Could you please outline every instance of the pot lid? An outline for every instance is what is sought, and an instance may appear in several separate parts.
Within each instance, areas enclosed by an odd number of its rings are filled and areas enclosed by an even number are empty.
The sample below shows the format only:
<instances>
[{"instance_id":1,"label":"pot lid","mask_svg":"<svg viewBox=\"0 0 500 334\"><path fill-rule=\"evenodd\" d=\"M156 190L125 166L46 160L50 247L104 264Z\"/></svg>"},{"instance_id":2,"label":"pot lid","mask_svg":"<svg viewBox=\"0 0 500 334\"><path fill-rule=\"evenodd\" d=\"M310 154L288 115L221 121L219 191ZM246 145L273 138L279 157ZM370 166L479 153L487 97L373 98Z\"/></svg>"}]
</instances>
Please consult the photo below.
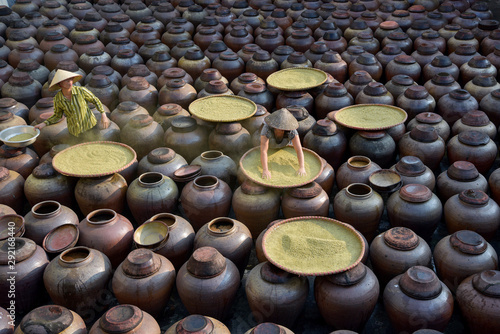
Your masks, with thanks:
<instances>
[{"instance_id":1,"label":"pot lid","mask_svg":"<svg viewBox=\"0 0 500 334\"><path fill-rule=\"evenodd\" d=\"M278 325L273 323L268 322L266 323L262 323L258 325L252 329L251 334L284 334L286 333L284 329Z\"/></svg>"},{"instance_id":2,"label":"pot lid","mask_svg":"<svg viewBox=\"0 0 500 334\"><path fill-rule=\"evenodd\" d=\"M487 115L482 111L478 110L474 110L466 113L461 119L461 120L463 124L475 127L479 127L488 125L490 121Z\"/></svg>"},{"instance_id":3,"label":"pot lid","mask_svg":"<svg viewBox=\"0 0 500 334\"><path fill-rule=\"evenodd\" d=\"M216 276L220 274L225 270L226 266L226 258L218 251L212 247L202 247L195 250L187 262L187 271L193 275L200 278L211 278Z\"/></svg>"},{"instance_id":4,"label":"pot lid","mask_svg":"<svg viewBox=\"0 0 500 334\"><path fill-rule=\"evenodd\" d=\"M99 323L101 328L105 331L111 333L123 333L128 332L140 325L143 319L143 313L137 306L131 305L117 305L106 312L100 319Z\"/></svg>"},{"instance_id":5,"label":"pot lid","mask_svg":"<svg viewBox=\"0 0 500 334\"><path fill-rule=\"evenodd\" d=\"M366 85L371 82L372 82L372 79L369 73L363 70L359 70L359 71L354 72L349 79L349 80L352 84L359 85Z\"/></svg>"},{"instance_id":6,"label":"pot lid","mask_svg":"<svg viewBox=\"0 0 500 334\"><path fill-rule=\"evenodd\" d=\"M441 292L443 288L441 282L432 270L423 266L414 266L410 268L400 277L399 282L401 290L407 295L413 298L425 300L432 299L438 296Z\"/></svg>"},{"instance_id":7,"label":"pot lid","mask_svg":"<svg viewBox=\"0 0 500 334\"><path fill-rule=\"evenodd\" d=\"M438 48L436 44L433 43L423 42L417 47L417 51L419 54L428 55L432 55L438 52Z\"/></svg>"},{"instance_id":8,"label":"pot lid","mask_svg":"<svg viewBox=\"0 0 500 334\"><path fill-rule=\"evenodd\" d=\"M49 253L61 253L67 249L75 246L79 238L79 230L77 226L72 224L63 224L54 229L46 235L44 239L42 244L45 251Z\"/></svg>"},{"instance_id":9,"label":"pot lid","mask_svg":"<svg viewBox=\"0 0 500 334\"><path fill-rule=\"evenodd\" d=\"M489 60L485 57L480 55L476 56L473 57L473 58L469 60L468 64L470 67L477 68L487 68L491 66L491 64Z\"/></svg>"},{"instance_id":10,"label":"pot lid","mask_svg":"<svg viewBox=\"0 0 500 334\"><path fill-rule=\"evenodd\" d=\"M200 334L209 334L214 333L214 324L209 318L202 315L190 315L178 322L174 333L183 334L193 333Z\"/></svg>"},{"instance_id":11,"label":"pot lid","mask_svg":"<svg viewBox=\"0 0 500 334\"><path fill-rule=\"evenodd\" d=\"M62 333L73 324L74 318L73 313L65 307L57 305L47 305L36 308L23 317L20 326L23 333Z\"/></svg>"},{"instance_id":12,"label":"pot lid","mask_svg":"<svg viewBox=\"0 0 500 334\"><path fill-rule=\"evenodd\" d=\"M179 105L174 103L167 103L169 104L164 104L160 106L157 110L158 113L163 116L174 116L182 112L183 108Z\"/></svg>"},{"instance_id":13,"label":"pot lid","mask_svg":"<svg viewBox=\"0 0 500 334\"><path fill-rule=\"evenodd\" d=\"M301 199L306 199L313 198L321 194L322 190L323 190L321 186L317 183L316 182L312 182L303 186L289 189L288 192L290 196Z\"/></svg>"},{"instance_id":14,"label":"pot lid","mask_svg":"<svg viewBox=\"0 0 500 334\"><path fill-rule=\"evenodd\" d=\"M404 40L408 38L408 35L405 33L401 31L394 31L390 33L389 32L388 39L399 40Z\"/></svg>"},{"instance_id":15,"label":"pot lid","mask_svg":"<svg viewBox=\"0 0 500 334\"><path fill-rule=\"evenodd\" d=\"M401 174L405 176L416 176L420 175L425 172L426 168L421 159L415 156L404 156L396 163L395 167L397 171Z\"/></svg>"},{"instance_id":16,"label":"pot lid","mask_svg":"<svg viewBox=\"0 0 500 334\"><path fill-rule=\"evenodd\" d=\"M427 201L432 198L432 192L429 188L424 185L420 184L408 184L403 186L400 190L399 195L403 200L413 203L422 203Z\"/></svg>"},{"instance_id":17,"label":"pot lid","mask_svg":"<svg viewBox=\"0 0 500 334\"><path fill-rule=\"evenodd\" d=\"M497 89L491 92L492 97L497 98L495 99L500 99L500 89Z\"/></svg>"},{"instance_id":18,"label":"pot lid","mask_svg":"<svg viewBox=\"0 0 500 334\"><path fill-rule=\"evenodd\" d=\"M410 131L410 137L415 140L421 142L427 143L428 142L433 142L437 140L438 140L439 136L436 129L433 127L428 125L420 124L416 126Z\"/></svg>"},{"instance_id":19,"label":"pot lid","mask_svg":"<svg viewBox=\"0 0 500 334\"><path fill-rule=\"evenodd\" d=\"M500 271L494 270L487 270L475 275L472 280L472 283L475 289L487 296L496 298L500 298Z\"/></svg>"},{"instance_id":20,"label":"pot lid","mask_svg":"<svg viewBox=\"0 0 500 334\"><path fill-rule=\"evenodd\" d=\"M468 161L457 161L450 165L447 171L447 175L452 179L459 181L471 181L475 179L480 175L477 169L474 164Z\"/></svg>"},{"instance_id":21,"label":"pot lid","mask_svg":"<svg viewBox=\"0 0 500 334\"><path fill-rule=\"evenodd\" d=\"M466 145L477 146L489 144L490 138L486 133L477 131L466 131L459 134L458 135L458 140L462 143Z\"/></svg>"},{"instance_id":22,"label":"pot lid","mask_svg":"<svg viewBox=\"0 0 500 334\"><path fill-rule=\"evenodd\" d=\"M297 276L279 268L271 263L267 261L261 266L260 272L262 279L270 283L277 284L283 284L289 281L291 278Z\"/></svg>"},{"instance_id":23,"label":"pot lid","mask_svg":"<svg viewBox=\"0 0 500 334\"><path fill-rule=\"evenodd\" d=\"M379 27L385 30L393 30L398 28L399 26L399 24L395 21L388 20L390 21L385 21L380 23Z\"/></svg>"},{"instance_id":24,"label":"pot lid","mask_svg":"<svg viewBox=\"0 0 500 334\"><path fill-rule=\"evenodd\" d=\"M366 95L373 96L380 96L386 94L388 91L386 87L381 83L377 82L370 82L364 87L363 91Z\"/></svg>"},{"instance_id":25,"label":"pot lid","mask_svg":"<svg viewBox=\"0 0 500 334\"><path fill-rule=\"evenodd\" d=\"M178 179L188 179L192 177L197 176L201 173L201 166L199 165L189 165L181 167L174 172L172 175Z\"/></svg>"},{"instance_id":26,"label":"pot lid","mask_svg":"<svg viewBox=\"0 0 500 334\"><path fill-rule=\"evenodd\" d=\"M337 131L337 127L335 123L326 117L325 119L318 120L313 126L312 129L312 133L316 135L323 136L333 136Z\"/></svg>"},{"instance_id":27,"label":"pot lid","mask_svg":"<svg viewBox=\"0 0 500 334\"><path fill-rule=\"evenodd\" d=\"M418 114L415 117L418 122L426 124L435 124L439 123L444 120L443 119L439 114L430 112L426 112Z\"/></svg>"},{"instance_id":28,"label":"pot lid","mask_svg":"<svg viewBox=\"0 0 500 334\"><path fill-rule=\"evenodd\" d=\"M154 149L148 154L147 158L150 163L155 164L161 164L170 162L176 155L176 152L172 149L165 147L162 147Z\"/></svg>"},{"instance_id":29,"label":"pot lid","mask_svg":"<svg viewBox=\"0 0 500 334\"><path fill-rule=\"evenodd\" d=\"M472 79L472 84L473 84L480 87L492 87L498 85L498 83L496 80L495 76L491 75L478 75Z\"/></svg>"},{"instance_id":30,"label":"pot lid","mask_svg":"<svg viewBox=\"0 0 500 334\"><path fill-rule=\"evenodd\" d=\"M467 29L460 29L454 36L455 39L460 40L472 40L474 37L474 35L471 30Z\"/></svg>"},{"instance_id":31,"label":"pot lid","mask_svg":"<svg viewBox=\"0 0 500 334\"><path fill-rule=\"evenodd\" d=\"M44 179L51 178L57 176L57 171L53 168L52 163L44 163L35 167L32 173L34 177Z\"/></svg>"},{"instance_id":32,"label":"pot lid","mask_svg":"<svg viewBox=\"0 0 500 334\"><path fill-rule=\"evenodd\" d=\"M410 76L402 74L397 74L399 75L396 75L390 80L397 85L410 86L414 85L415 82L414 81Z\"/></svg>"},{"instance_id":33,"label":"pot lid","mask_svg":"<svg viewBox=\"0 0 500 334\"><path fill-rule=\"evenodd\" d=\"M197 124L195 119L189 116L181 116L173 119L171 123L172 129L173 131L186 133L194 130L197 128Z\"/></svg>"},{"instance_id":34,"label":"pot lid","mask_svg":"<svg viewBox=\"0 0 500 334\"><path fill-rule=\"evenodd\" d=\"M348 286L356 284L362 280L366 276L367 270L364 264L360 262L359 264L348 270L340 273L327 276L328 280L332 283L338 285L344 286Z\"/></svg>"},{"instance_id":35,"label":"pot lid","mask_svg":"<svg viewBox=\"0 0 500 334\"><path fill-rule=\"evenodd\" d=\"M488 244L484 238L476 232L468 230L463 230L455 232L451 235L449 240L453 248L457 249L461 252L467 254L473 255L477 255L481 254L485 252L488 246Z\"/></svg>"},{"instance_id":36,"label":"pot lid","mask_svg":"<svg viewBox=\"0 0 500 334\"><path fill-rule=\"evenodd\" d=\"M459 199L463 202L473 205L484 205L488 203L489 199L488 195L484 192L480 190L476 189L469 189L463 191L459 193Z\"/></svg>"},{"instance_id":37,"label":"pot lid","mask_svg":"<svg viewBox=\"0 0 500 334\"><path fill-rule=\"evenodd\" d=\"M408 65L417 63L416 62L416 61L412 56L403 54L395 57L394 61L398 63Z\"/></svg>"},{"instance_id":38,"label":"pot lid","mask_svg":"<svg viewBox=\"0 0 500 334\"><path fill-rule=\"evenodd\" d=\"M402 54L402 50L401 50L400 46L397 45L393 43L389 43L382 48L382 53L388 55L397 55Z\"/></svg>"},{"instance_id":39,"label":"pot lid","mask_svg":"<svg viewBox=\"0 0 500 334\"><path fill-rule=\"evenodd\" d=\"M30 239L19 237L15 237L14 244L15 255L15 259L16 263L22 262L30 257L36 252L37 246L35 242ZM9 261L9 251L12 251L12 248L7 239L0 241L0 265L7 265Z\"/></svg>"},{"instance_id":40,"label":"pot lid","mask_svg":"<svg viewBox=\"0 0 500 334\"><path fill-rule=\"evenodd\" d=\"M140 114L141 115L136 115L131 118L128 123L131 127L138 128L144 127L149 125L153 123L154 120L153 119L150 115Z\"/></svg>"},{"instance_id":41,"label":"pot lid","mask_svg":"<svg viewBox=\"0 0 500 334\"><path fill-rule=\"evenodd\" d=\"M373 140L380 139L387 135L385 131L358 131L359 136L361 136L361 137L369 140Z\"/></svg>"},{"instance_id":42,"label":"pot lid","mask_svg":"<svg viewBox=\"0 0 500 334\"><path fill-rule=\"evenodd\" d=\"M343 84L338 82L332 82L327 85L327 86L324 91L324 95L331 97L341 97L346 95L347 94L347 90Z\"/></svg>"},{"instance_id":43,"label":"pot lid","mask_svg":"<svg viewBox=\"0 0 500 334\"><path fill-rule=\"evenodd\" d=\"M151 276L159 270L161 266L161 261L158 255L154 253L150 250L145 248L136 249L129 253L122 265L122 269L125 274L137 278L141 278Z\"/></svg>"},{"instance_id":44,"label":"pot lid","mask_svg":"<svg viewBox=\"0 0 500 334\"><path fill-rule=\"evenodd\" d=\"M452 85L455 81L454 77L453 77L448 73L444 72L440 72L433 76L434 77L430 80L437 85L442 85L440 86L447 85Z\"/></svg>"},{"instance_id":45,"label":"pot lid","mask_svg":"<svg viewBox=\"0 0 500 334\"><path fill-rule=\"evenodd\" d=\"M387 231L383 235L384 241L386 245L394 249L402 251L408 251L414 249L419 245L420 241L418 237L411 229L404 227L394 227Z\"/></svg>"}]
</instances>

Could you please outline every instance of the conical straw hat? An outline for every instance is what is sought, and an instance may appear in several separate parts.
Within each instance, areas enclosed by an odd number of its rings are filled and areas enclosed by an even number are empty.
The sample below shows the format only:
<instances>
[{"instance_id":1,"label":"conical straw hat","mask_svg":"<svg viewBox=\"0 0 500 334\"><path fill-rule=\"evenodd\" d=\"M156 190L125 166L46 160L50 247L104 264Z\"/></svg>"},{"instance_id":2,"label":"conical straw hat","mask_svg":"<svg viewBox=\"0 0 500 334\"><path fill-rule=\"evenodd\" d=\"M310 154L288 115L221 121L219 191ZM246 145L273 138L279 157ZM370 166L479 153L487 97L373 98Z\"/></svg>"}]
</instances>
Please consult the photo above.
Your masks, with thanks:
<instances>
[{"instance_id":1,"label":"conical straw hat","mask_svg":"<svg viewBox=\"0 0 500 334\"><path fill-rule=\"evenodd\" d=\"M82 76L79 74L60 69L58 69L54 76L50 85L48 89L52 91L60 89L59 83L65 80L70 78L74 78L73 82L76 82L82 79Z\"/></svg>"},{"instance_id":2,"label":"conical straw hat","mask_svg":"<svg viewBox=\"0 0 500 334\"><path fill-rule=\"evenodd\" d=\"M289 131L297 129L299 126L297 119L291 114L289 110L285 108L282 108L269 115L264 119L265 123L270 127L282 130Z\"/></svg>"}]
</instances>

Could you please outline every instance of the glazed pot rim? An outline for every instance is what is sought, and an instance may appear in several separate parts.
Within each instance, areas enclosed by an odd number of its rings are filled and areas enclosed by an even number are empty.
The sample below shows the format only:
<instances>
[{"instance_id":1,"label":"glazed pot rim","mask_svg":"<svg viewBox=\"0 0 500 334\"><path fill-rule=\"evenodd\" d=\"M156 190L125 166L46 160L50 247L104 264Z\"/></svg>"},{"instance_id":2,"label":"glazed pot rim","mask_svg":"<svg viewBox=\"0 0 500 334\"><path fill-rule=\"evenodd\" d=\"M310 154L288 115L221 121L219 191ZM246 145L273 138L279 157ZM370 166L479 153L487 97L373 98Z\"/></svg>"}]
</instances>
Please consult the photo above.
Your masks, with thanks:
<instances>
[{"instance_id":1,"label":"glazed pot rim","mask_svg":"<svg viewBox=\"0 0 500 334\"><path fill-rule=\"evenodd\" d=\"M59 262L67 266L75 265L79 265L79 264L88 260L92 255L92 249L84 246L78 246L66 250L59 255ZM74 252L84 253L88 254L85 257L77 259L71 260L65 259L65 258L68 254Z\"/></svg>"},{"instance_id":2,"label":"glazed pot rim","mask_svg":"<svg viewBox=\"0 0 500 334\"><path fill-rule=\"evenodd\" d=\"M208 223L207 224L207 233L218 237L224 237L234 233L237 229L237 226L234 220L228 217L217 217L212 220ZM230 227L226 229L227 228L217 228L217 225L221 225L224 226L229 225Z\"/></svg>"},{"instance_id":3,"label":"glazed pot rim","mask_svg":"<svg viewBox=\"0 0 500 334\"><path fill-rule=\"evenodd\" d=\"M60 213L62 209L62 205L58 202L54 200L46 200L48 201L43 201L36 204L32 207L31 211L32 215L36 218L43 219L51 217ZM41 213L37 212L41 207L46 206L50 206L48 205L52 205L56 206L56 209L50 212L45 213Z\"/></svg>"},{"instance_id":4,"label":"glazed pot rim","mask_svg":"<svg viewBox=\"0 0 500 334\"><path fill-rule=\"evenodd\" d=\"M119 214L115 211L111 209L96 209L88 214L85 219L89 224L96 225L102 225L114 222L117 218ZM102 214L111 215L111 218L103 220L96 221L91 219L99 214Z\"/></svg>"}]
</instances>

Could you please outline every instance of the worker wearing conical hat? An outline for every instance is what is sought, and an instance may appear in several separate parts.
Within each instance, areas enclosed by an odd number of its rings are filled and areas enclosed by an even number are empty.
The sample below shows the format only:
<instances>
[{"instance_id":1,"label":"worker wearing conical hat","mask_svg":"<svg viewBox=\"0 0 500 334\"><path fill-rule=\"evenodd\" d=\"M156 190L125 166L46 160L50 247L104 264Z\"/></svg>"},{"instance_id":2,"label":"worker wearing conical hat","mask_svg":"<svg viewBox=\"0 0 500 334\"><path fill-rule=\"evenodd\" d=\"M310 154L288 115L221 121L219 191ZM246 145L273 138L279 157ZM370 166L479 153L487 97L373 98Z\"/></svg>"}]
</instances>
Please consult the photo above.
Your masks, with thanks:
<instances>
[{"instance_id":1,"label":"worker wearing conical hat","mask_svg":"<svg viewBox=\"0 0 500 334\"><path fill-rule=\"evenodd\" d=\"M54 97L54 114L44 122L34 126L40 130L45 126L57 123L64 115L67 120L68 132L77 138L82 133L94 127L97 123L96 118L89 107L87 103L93 103L101 114L101 124L103 128L107 128L110 122L106 115L105 111L101 102L94 94L85 87L72 85L83 77L79 74L59 69L55 74L48 90L60 90Z\"/></svg>"},{"instance_id":2,"label":"worker wearing conical hat","mask_svg":"<svg viewBox=\"0 0 500 334\"><path fill-rule=\"evenodd\" d=\"M282 108L267 116L264 120L264 124L261 133L261 141L260 145L261 155L261 162L263 170L262 174L262 178L267 179L271 179L271 174L268 168L268 159L267 154L269 147L274 148L283 148L291 143L296 151L299 167L297 175L302 176L306 175L304 164L304 157L300 140L297 130L299 126L298 122L288 109Z\"/></svg>"}]
</instances>

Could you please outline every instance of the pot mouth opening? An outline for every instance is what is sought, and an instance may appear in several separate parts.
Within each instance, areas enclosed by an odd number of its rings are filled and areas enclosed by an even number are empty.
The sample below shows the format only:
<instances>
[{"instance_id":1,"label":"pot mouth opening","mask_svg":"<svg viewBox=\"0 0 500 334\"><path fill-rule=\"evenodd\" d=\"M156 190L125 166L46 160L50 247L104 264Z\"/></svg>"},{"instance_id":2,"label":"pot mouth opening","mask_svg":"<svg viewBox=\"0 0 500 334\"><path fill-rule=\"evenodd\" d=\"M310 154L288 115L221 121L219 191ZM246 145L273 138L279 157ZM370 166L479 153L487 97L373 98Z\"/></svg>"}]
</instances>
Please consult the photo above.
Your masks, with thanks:
<instances>
[{"instance_id":1,"label":"pot mouth opening","mask_svg":"<svg viewBox=\"0 0 500 334\"><path fill-rule=\"evenodd\" d=\"M77 247L67 250L60 255L60 259L65 263L78 263L83 261L87 259L90 255L90 251L88 248L84 247Z\"/></svg>"},{"instance_id":2,"label":"pot mouth opening","mask_svg":"<svg viewBox=\"0 0 500 334\"><path fill-rule=\"evenodd\" d=\"M210 150L212 151L208 151L201 153L201 156L202 158L210 160L220 158L223 154L223 152L215 150Z\"/></svg>"},{"instance_id":3,"label":"pot mouth opening","mask_svg":"<svg viewBox=\"0 0 500 334\"><path fill-rule=\"evenodd\" d=\"M218 181L218 180L216 177L207 175L208 176L201 176L194 180L194 184L198 186L198 187L207 188L217 185Z\"/></svg>"},{"instance_id":4,"label":"pot mouth opening","mask_svg":"<svg viewBox=\"0 0 500 334\"><path fill-rule=\"evenodd\" d=\"M111 222L118 215L113 210L109 209L100 209L92 212L87 216L87 219L89 223L98 225L101 224L105 224Z\"/></svg>"},{"instance_id":5,"label":"pot mouth opening","mask_svg":"<svg viewBox=\"0 0 500 334\"><path fill-rule=\"evenodd\" d=\"M151 217L150 221L156 221L161 222L165 224L169 227L169 229L175 225L177 221L176 217L172 214L166 213L161 213Z\"/></svg>"},{"instance_id":6,"label":"pot mouth opening","mask_svg":"<svg viewBox=\"0 0 500 334\"><path fill-rule=\"evenodd\" d=\"M32 208L32 212L37 215L40 216L46 216L51 215L58 212L61 208L61 204L55 201L45 201L37 204Z\"/></svg>"},{"instance_id":7,"label":"pot mouth opening","mask_svg":"<svg viewBox=\"0 0 500 334\"><path fill-rule=\"evenodd\" d=\"M372 190L368 185L360 183L356 183L349 185L346 189L346 190L350 195L355 196L366 196L371 194Z\"/></svg>"},{"instance_id":8,"label":"pot mouth opening","mask_svg":"<svg viewBox=\"0 0 500 334\"><path fill-rule=\"evenodd\" d=\"M348 164L353 167L357 168L361 168L366 167L371 163L371 161L368 157L358 156L353 156L355 157L351 157L348 161Z\"/></svg>"},{"instance_id":9,"label":"pot mouth opening","mask_svg":"<svg viewBox=\"0 0 500 334\"><path fill-rule=\"evenodd\" d=\"M153 172L148 172L150 173L145 173L139 177L139 182L144 183L142 184L150 185L157 184L163 180L163 176L161 173Z\"/></svg>"},{"instance_id":10,"label":"pot mouth opening","mask_svg":"<svg viewBox=\"0 0 500 334\"><path fill-rule=\"evenodd\" d=\"M229 218L221 217L222 218L217 218L210 223L208 227L210 231L216 234L225 234L234 229L235 225L233 221Z\"/></svg>"}]
</instances>

